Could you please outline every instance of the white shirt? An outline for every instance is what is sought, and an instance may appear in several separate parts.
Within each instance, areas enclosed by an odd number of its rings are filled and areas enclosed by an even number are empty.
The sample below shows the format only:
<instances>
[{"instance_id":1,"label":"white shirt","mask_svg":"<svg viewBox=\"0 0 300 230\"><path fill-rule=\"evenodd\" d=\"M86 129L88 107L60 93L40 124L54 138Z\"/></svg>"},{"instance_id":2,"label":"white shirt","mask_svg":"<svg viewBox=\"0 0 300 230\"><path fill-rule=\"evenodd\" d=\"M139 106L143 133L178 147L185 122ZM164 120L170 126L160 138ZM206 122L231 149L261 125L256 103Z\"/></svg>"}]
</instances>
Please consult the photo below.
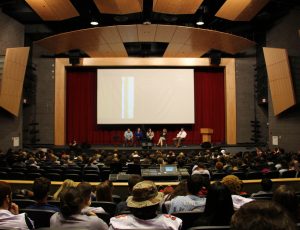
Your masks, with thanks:
<instances>
[{"instance_id":1,"label":"white shirt","mask_svg":"<svg viewBox=\"0 0 300 230\"><path fill-rule=\"evenodd\" d=\"M1 209L0 212L0 229L6 228L11 229L15 228L16 229L20 229L25 230L29 229L26 223L25 218L25 213L23 213L15 215L11 213L11 212L7 210ZM34 226L32 221L32 226ZM29 217L28 220L30 221Z\"/></svg>"},{"instance_id":2,"label":"white shirt","mask_svg":"<svg viewBox=\"0 0 300 230\"><path fill-rule=\"evenodd\" d=\"M79 214L73 215L71 216L67 219L64 218L61 213L57 212L58 213L53 214L50 220L50 227L55 229L56 228L69 228L73 227L78 228L82 228L90 230L107 230L108 228L107 224L101 219L96 216L90 216Z\"/></svg>"},{"instance_id":3,"label":"white shirt","mask_svg":"<svg viewBox=\"0 0 300 230\"><path fill-rule=\"evenodd\" d=\"M182 131L180 131L177 135L176 137L179 138L186 138L187 134L184 130Z\"/></svg>"},{"instance_id":4,"label":"white shirt","mask_svg":"<svg viewBox=\"0 0 300 230\"><path fill-rule=\"evenodd\" d=\"M105 213L105 210L101 207L92 207L88 206L88 207L83 208L81 212L82 214L86 214L90 212L97 213Z\"/></svg>"},{"instance_id":5,"label":"white shirt","mask_svg":"<svg viewBox=\"0 0 300 230\"><path fill-rule=\"evenodd\" d=\"M254 200L250 198L246 198L239 195L232 195L232 199L234 208L235 211L239 209L240 207L249 202L253 201Z\"/></svg>"},{"instance_id":6,"label":"white shirt","mask_svg":"<svg viewBox=\"0 0 300 230\"><path fill-rule=\"evenodd\" d=\"M170 208L169 210L169 214L171 214L175 212L190 211L197 211L204 212L204 210L206 202L206 198L200 197L193 195L188 195L184 196L178 196L171 200Z\"/></svg>"},{"instance_id":7,"label":"white shirt","mask_svg":"<svg viewBox=\"0 0 300 230\"><path fill-rule=\"evenodd\" d=\"M110 225L109 229L111 230L122 229L163 229L176 230L180 229L182 224L182 220L181 219L171 215L165 214L156 215L158 216L153 219L145 220L143 220L138 218L132 215L121 215L114 217L110 219Z\"/></svg>"}]
</instances>

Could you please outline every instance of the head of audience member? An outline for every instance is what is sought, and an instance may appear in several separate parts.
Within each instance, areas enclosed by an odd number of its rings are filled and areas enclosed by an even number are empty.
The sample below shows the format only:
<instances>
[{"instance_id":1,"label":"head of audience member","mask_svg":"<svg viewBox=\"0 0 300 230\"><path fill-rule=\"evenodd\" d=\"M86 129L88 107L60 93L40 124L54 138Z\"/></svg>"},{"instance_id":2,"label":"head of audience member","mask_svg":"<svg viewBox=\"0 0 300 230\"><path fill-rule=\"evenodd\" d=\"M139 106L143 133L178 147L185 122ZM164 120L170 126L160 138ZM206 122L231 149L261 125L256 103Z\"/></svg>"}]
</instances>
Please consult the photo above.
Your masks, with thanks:
<instances>
[{"instance_id":1,"label":"head of audience member","mask_svg":"<svg viewBox=\"0 0 300 230\"><path fill-rule=\"evenodd\" d=\"M0 208L2 209L9 210L12 202L12 193L11 186L7 183L3 181L0 181Z\"/></svg>"},{"instance_id":2,"label":"head of audience member","mask_svg":"<svg viewBox=\"0 0 300 230\"><path fill-rule=\"evenodd\" d=\"M221 161L217 161L215 165L216 170L220 171L223 170L224 165L223 164Z\"/></svg>"},{"instance_id":3,"label":"head of audience member","mask_svg":"<svg viewBox=\"0 0 300 230\"><path fill-rule=\"evenodd\" d=\"M268 229L277 230L296 230L296 225L285 210L279 205L273 202L269 201L254 201L244 205L232 216L231 223L231 230L264 230Z\"/></svg>"},{"instance_id":4,"label":"head of audience member","mask_svg":"<svg viewBox=\"0 0 300 230\"><path fill-rule=\"evenodd\" d=\"M129 194L132 194L132 190L135 185L140 182L144 180L143 179L140 175L136 174L131 175L128 179L128 186Z\"/></svg>"},{"instance_id":5,"label":"head of audience member","mask_svg":"<svg viewBox=\"0 0 300 230\"><path fill-rule=\"evenodd\" d=\"M66 190L72 187L76 187L76 183L72 180L68 179L66 179L60 187L55 193L53 196L53 199L56 200L60 200L60 196L62 192L63 193Z\"/></svg>"},{"instance_id":6,"label":"head of audience member","mask_svg":"<svg viewBox=\"0 0 300 230\"><path fill-rule=\"evenodd\" d=\"M232 199L231 194L228 188L220 182L216 182L209 187L206 199L205 211L204 212L208 219L209 223L209 225L217 225L215 226L223 225L225 226L230 224L231 216L233 215L234 211Z\"/></svg>"},{"instance_id":7,"label":"head of audience member","mask_svg":"<svg viewBox=\"0 0 300 230\"><path fill-rule=\"evenodd\" d=\"M287 210L289 214L293 219L297 219L298 204L298 200L294 189L291 187L284 185L282 185L278 187L273 194L273 196L272 200L280 205L285 209Z\"/></svg>"},{"instance_id":8,"label":"head of audience member","mask_svg":"<svg viewBox=\"0 0 300 230\"><path fill-rule=\"evenodd\" d=\"M36 178L34 181L33 187L32 189L34 194L34 198L38 203L42 203L43 204L47 203L48 196L49 190L50 192L50 187L51 183L50 180L44 177L39 177L41 178Z\"/></svg>"},{"instance_id":9,"label":"head of audience member","mask_svg":"<svg viewBox=\"0 0 300 230\"><path fill-rule=\"evenodd\" d=\"M91 205L91 201L92 187L90 183L86 182L82 182L77 185L77 189L78 189L83 199L84 205L86 207Z\"/></svg>"},{"instance_id":10,"label":"head of audience member","mask_svg":"<svg viewBox=\"0 0 300 230\"><path fill-rule=\"evenodd\" d=\"M263 178L261 181L260 186L261 184L262 191L269 192L272 190L273 183L271 179L267 178Z\"/></svg>"},{"instance_id":11,"label":"head of audience member","mask_svg":"<svg viewBox=\"0 0 300 230\"><path fill-rule=\"evenodd\" d=\"M70 187L62 192L60 202L60 207L61 213L65 219L69 219L68 218L73 215L80 214L85 205L84 204L84 200L81 195L81 193L78 188L72 187Z\"/></svg>"},{"instance_id":12,"label":"head of audience member","mask_svg":"<svg viewBox=\"0 0 300 230\"><path fill-rule=\"evenodd\" d=\"M108 180L103 182L102 182L96 186L96 197L97 201L106 201L111 202L113 201L112 194L112 187L109 181Z\"/></svg>"},{"instance_id":13,"label":"head of audience member","mask_svg":"<svg viewBox=\"0 0 300 230\"><path fill-rule=\"evenodd\" d=\"M205 182L204 177L202 175L198 174L195 174L191 176L187 179L187 192L192 195L196 195L197 196L198 194L204 186Z\"/></svg>"},{"instance_id":14,"label":"head of audience member","mask_svg":"<svg viewBox=\"0 0 300 230\"><path fill-rule=\"evenodd\" d=\"M162 201L163 197L163 193L158 192L156 185L151 181L144 181L137 183L133 188L132 192L132 196L129 196L127 200L127 205L130 209L131 213L137 218L146 220L148 219L152 219L156 217L159 204Z\"/></svg>"},{"instance_id":15,"label":"head of audience member","mask_svg":"<svg viewBox=\"0 0 300 230\"><path fill-rule=\"evenodd\" d=\"M242 182L237 176L233 175L228 175L224 177L221 182L223 184L230 190L231 194L239 195L241 191L242 187Z\"/></svg>"}]
</instances>

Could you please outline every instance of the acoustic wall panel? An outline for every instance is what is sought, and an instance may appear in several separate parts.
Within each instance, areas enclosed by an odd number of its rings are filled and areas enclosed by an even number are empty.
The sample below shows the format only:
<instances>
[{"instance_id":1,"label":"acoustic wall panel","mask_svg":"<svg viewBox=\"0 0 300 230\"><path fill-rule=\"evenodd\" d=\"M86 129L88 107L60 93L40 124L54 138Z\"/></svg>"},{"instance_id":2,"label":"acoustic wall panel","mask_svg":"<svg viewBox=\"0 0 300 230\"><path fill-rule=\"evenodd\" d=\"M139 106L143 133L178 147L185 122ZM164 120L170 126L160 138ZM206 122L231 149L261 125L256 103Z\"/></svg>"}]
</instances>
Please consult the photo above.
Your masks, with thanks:
<instances>
[{"instance_id":1,"label":"acoustic wall panel","mask_svg":"<svg viewBox=\"0 0 300 230\"><path fill-rule=\"evenodd\" d=\"M291 72L289 63L288 54L286 49L274 48L268 48L264 47L263 49L266 65L272 101L274 111L274 115L277 115L296 104L295 96L293 86Z\"/></svg>"},{"instance_id":2,"label":"acoustic wall panel","mask_svg":"<svg viewBox=\"0 0 300 230\"><path fill-rule=\"evenodd\" d=\"M23 85L25 74L26 67L29 53L29 47L21 47L17 48L9 48L6 50L6 54L4 63L2 79L1 88L0 102L0 106L4 109L16 116L18 116L21 101Z\"/></svg>"}]
</instances>

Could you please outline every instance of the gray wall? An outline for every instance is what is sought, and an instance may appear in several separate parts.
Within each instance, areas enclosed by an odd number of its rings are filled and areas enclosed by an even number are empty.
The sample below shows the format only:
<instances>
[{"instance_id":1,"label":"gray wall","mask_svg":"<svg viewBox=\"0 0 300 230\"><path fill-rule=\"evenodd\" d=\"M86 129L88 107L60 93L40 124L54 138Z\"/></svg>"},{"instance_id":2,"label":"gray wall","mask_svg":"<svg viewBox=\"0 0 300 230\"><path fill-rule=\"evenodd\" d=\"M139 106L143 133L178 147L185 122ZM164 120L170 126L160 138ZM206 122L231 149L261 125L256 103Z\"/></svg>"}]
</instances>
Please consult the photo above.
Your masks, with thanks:
<instances>
[{"instance_id":1,"label":"gray wall","mask_svg":"<svg viewBox=\"0 0 300 230\"><path fill-rule=\"evenodd\" d=\"M19 47L24 46L24 26L13 19L4 14L0 10L0 26L1 30L0 41L0 55L5 55L6 48ZM22 105L19 113L19 117L15 117L2 109L0 109L0 149L4 150L4 151L11 147L12 147L12 137L20 137L20 143L22 147Z\"/></svg>"},{"instance_id":2,"label":"gray wall","mask_svg":"<svg viewBox=\"0 0 300 230\"><path fill-rule=\"evenodd\" d=\"M27 108L24 109L24 128L28 130L30 128L29 124L33 122L39 123L36 127L39 132L38 133L37 137L40 141L39 140L38 144L54 144L54 58L41 58L41 54L47 54L47 51L36 45L32 45L32 64L36 69L34 72L37 77L36 87L35 102ZM24 134L24 143L30 143L30 137L27 131Z\"/></svg>"},{"instance_id":3,"label":"gray wall","mask_svg":"<svg viewBox=\"0 0 300 230\"><path fill-rule=\"evenodd\" d=\"M298 99L296 106L284 112L278 116L274 116L271 97L269 92L269 130L270 146L273 147L272 142L272 136L279 136L279 146L289 151L296 151L300 149L300 110L299 105L300 101ZM300 16L299 9L294 9L290 14L285 17L281 20L277 22L275 26L267 33L267 46L277 48L284 48L288 50L289 56L295 56L300 57L300 38L298 32L300 28ZM294 75L293 77L294 85L299 84L300 80L300 75ZM297 95L300 92L296 92Z\"/></svg>"},{"instance_id":4,"label":"gray wall","mask_svg":"<svg viewBox=\"0 0 300 230\"><path fill-rule=\"evenodd\" d=\"M256 57L251 57L247 58L236 58L236 86L237 90L236 94L237 110L237 143L245 143L254 142L251 140L253 127L252 129L250 121L254 120L254 107L256 103L257 113L256 111L258 121L260 121L261 128L260 128L262 139L261 137L260 141L265 143L268 141L267 116L267 112L263 108L259 107L254 99L254 81L255 75Z\"/></svg>"}]
</instances>

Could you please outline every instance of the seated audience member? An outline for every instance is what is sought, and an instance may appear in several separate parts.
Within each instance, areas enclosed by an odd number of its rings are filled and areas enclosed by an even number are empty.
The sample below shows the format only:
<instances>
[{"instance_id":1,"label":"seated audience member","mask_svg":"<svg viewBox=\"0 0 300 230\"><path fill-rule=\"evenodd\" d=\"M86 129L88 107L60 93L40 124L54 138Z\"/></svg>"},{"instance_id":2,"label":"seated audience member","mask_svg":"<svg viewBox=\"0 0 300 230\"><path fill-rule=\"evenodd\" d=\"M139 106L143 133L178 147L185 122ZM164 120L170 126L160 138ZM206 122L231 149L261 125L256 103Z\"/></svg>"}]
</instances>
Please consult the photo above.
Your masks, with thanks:
<instances>
[{"instance_id":1,"label":"seated audience member","mask_svg":"<svg viewBox=\"0 0 300 230\"><path fill-rule=\"evenodd\" d=\"M261 190L255 193L253 193L252 192L251 197L254 197L258 195L269 194L271 194L271 192L273 184L272 180L268 178L263 178L261 181L260 186L261 184Z\"/></svg>"},{"instance_id":2,"label":"seated audience member","mask_svg":"<svg viewBox=\"0 0 300 230\"><path fill-rule=\"evenodd\" d=\"M7 182L0 181L0 229L34 229L33 222L27 217L25 213L19 214L19 210L18 206L14 203L12 203L12 191L10 186Z\"/></svg>"},{"instance_id":3,"label":"seated audience member","mask_svg":"<svg viewBox=\"0 0 300 230\"><path fill-rule=\"evenodd\" d=\"M48 194L50 190L51 181L46 178L42 177L38 178L36 178L33 185L33 189L34 199L37 203L26 207L27 209L52 210L58 212L59 212L59 208L53 205L48 204Z\"/></svg>"},{"instance_id":4,"label":"seated audience member","mask_svg":"<svg viewBox=\"0 0 300 230\"><path fill-rule=\"evenodd\" d=\"M76 183L72 180L68 179L67 178L55 193L53 196L54 201L55 200L58 200L59 202L60 198L61 193L62 193L66 190L72 187L76 187Z\"/></svg>"},{"instance_id":5,"label":"seated audience member","mask_svg":"<svg viewBox=\"0 0 300 230\"><path fill-rule=\"evenodd\" d=\"M132 192L132 196L129 196L127 200L127 206L129 207L132 214L128 214L118 216L111 218L110 223L110 229L170 229L175 230L180 229L182 224L182 220L171 215L157 214L157 212L159 205L163 198L163 194L158 192L155 184L151 181L143 181L136 184L133 188Z\"/></svg>"},{"instance_id":6,"label":"seated audience member","mask_svg":"<svg viewBox=\"0 0 300 230\"><path fill-rule=\"evenodd\" d=\"M292 219L296 221L300 221L300 219L298 216L298 200L294 189L291 187L284 185L282 185L278 187L274 192L272 200L282 206L288 213Z\"/></svg>"},{"instance_id":7,"label":"seated audience member","mask_svg":"<svg viewBox=\"0 0 300 230\"><path fill-rule=\"evenodd\" d=\"M230 224L230 221L232 216L234 212L233 204L231 196L231 194L228 188L220 182L216 182L210 186L208 190L208 195L207 193L205 208L204 212L204 216L195 221L194 226L199 226L203 225L208 226L226 226Z\"/></svg>"},{"instance_id":8,"label":"seated audience member","mask_svg":"<svg viewBox=\"0 0 300 230\"><path fill-rule=\"evenodd\" d=\"M194 166L192 170L192 175L197 174L199 174L204 175L202 174L208 175L209 180L210 178L210 173L206 168L204 164L200 163L200 164Z\"/></svg>"},{"instance_id":9,"label":"seated audience member","mask_svg":"<svg viewBox=\"0 0 300 230\"><path fill-rule=\"evenodd\" d=\"M135 185L140 182L143 181L143 178L139 175L134 174L132 175L128 178L128 191L131 196L132 194L132 190ZM124 212L129 211L129 206L128 208L127 203L126 201L122 201L120 202L119 202L116 209L116 213L118 214Z\"/></svg>"},{"instance_id":10,"label":"seated audience member","mask_svg":"<svg viewBox=\"0 0 300 230\"><path fill-rule=\"evenodd\" d=\"M143 133L140 128L137 128L136 132L135 133L135 145L140 145L143 139Z\"/></svg>"},{"instance_id":11,"label":"seated audience member","mask_svg":"<svg viewBox=\"0 0 300 230\"><path fill-rule=\"evenodd\" d=\"M162 132L160 133L160 137L158 141L157 146L161 146L162 147L165 141L166 144L167 138L167 129L164 128Z\"/></svg>"},{"instance_id":12,"label":"seated audience member","mask_svg":"<svg viewBox=\"0 0 300 230\"><path fill-rule=\"evenodd\" d=\"M181 145L182 140L184 140L186 138L187 134L185 130L183 129L185 128L181 128L180 132L178 132L178 135L177 133L176 138L173 138L174 145L177 147L180 147Z\"/></svg>"},{"instance_id":13,"label":"seated audience member","mask_svg":"<svg viewBox=\"0 0 300 230\"><path fill-rule=\"evenodd\" d=\"M128 128L124 133L124 145L127 146L132 146L133 144L133 135L132 131Z\"/></svg>"},{"instance_id":14,"label":"seated audience member","mask_svg":"<svg viewBox=\"0 0 300 230\"><path fill-rule=\"evenodd\" d=\"M229 189L232 195L232 199L234 208L234 210L238 210L241 206L249 202L253 201L253 199L247 198L240 196L242 187L242 181L236 176L232 175L228 175L223 178L221 182L223 184Z\"/></svg>"},{"instance_id":15,"label":"seated audience member","mask_svg":"<svg viewBox=\"0 0 300 230\"><path fill-rule=\"evenodd\" d=\"M88 215L82 214L82 208L85 206L83 196L82 198L80 191L76 188L72 187L62 193L60 203L61 211L53 214L50 220L50 227L54 229L57 228L69 228L73 227L94 230L103 230L108 229L107 224L101 219L96 216L94 212L89 212Z\"/></svg>"},{"instance_id":16,"label":"seated audience member","mask_svg":"<svg viewBox=\"0 0 300 230\"><path fill-rule=\"evenodd\" d=\"M223 163L221 161L217 161L215 165L215 171L213 172L218 173L224 173L223 167L224 167Z\"/></svg>"},{"instance_id":17,"label":"seated audience member","mask_svg":"<svg viewBox=\"0 0 300 230\"><path fill-rule=\"evenodd\" d=\"M90 206L91 204L92 191L92 187L90 183L86 182L82 182L77 185L77 189L78 189L83 199L84 205L84 206L81 212L83 214L88 214L89 212L98 213L105 213L105 210L101 207L92 207Z\"/></svg>"},{"instance_id":18,"label":"seated audience member","mask_svg":"<svg viewBox=\"0 0 300 230\"><path fill-rule=\"evenodd\" d=\"M176 212L187 211L204 211L205 204L206 202L206 198L197 196L199 193L204 186L205 181L203 177L204 176L198 175L200 174L195 174L188 178L187 183L187 195L185 196L178 196L171 200L169 212L169 214Z\"/></svg>"},{"instance_id":19,"label":"seated audience member","mask_svg":"<svg viewBox=\"0 0 300 230\"><path fill-rule=\"evenodd\" d=\"M106 181L99 183L96 187L96 197L97 201L104 201L111 202L113 201L112 194L112 187L109 181L107 179Z\"/></svg>"},{"instance_id":20,"label":"seated audience member","mask_svg":"<svg viewBox=\"0 0 300 230\"><path fill-rule=\"evenodd\" d=\"M149 128L146 134L147 140L148 142L152 142L154 137L154 132L150 129L152 128Z\"/></svg>"},{"instance_id":21,"label":"seated audience member","mask_svg":"<svg viewBox=\"0 0 300 230\"><path fill-rule=\"evenodd\" d=\"M296 230L296 225L287 213L282 207L275 203L270 201L264 201L256 201L248 203L243 206L232 216L230 229L233 230L254 230L252 229L259 230Z\"/></svg>"}]
</instances>

